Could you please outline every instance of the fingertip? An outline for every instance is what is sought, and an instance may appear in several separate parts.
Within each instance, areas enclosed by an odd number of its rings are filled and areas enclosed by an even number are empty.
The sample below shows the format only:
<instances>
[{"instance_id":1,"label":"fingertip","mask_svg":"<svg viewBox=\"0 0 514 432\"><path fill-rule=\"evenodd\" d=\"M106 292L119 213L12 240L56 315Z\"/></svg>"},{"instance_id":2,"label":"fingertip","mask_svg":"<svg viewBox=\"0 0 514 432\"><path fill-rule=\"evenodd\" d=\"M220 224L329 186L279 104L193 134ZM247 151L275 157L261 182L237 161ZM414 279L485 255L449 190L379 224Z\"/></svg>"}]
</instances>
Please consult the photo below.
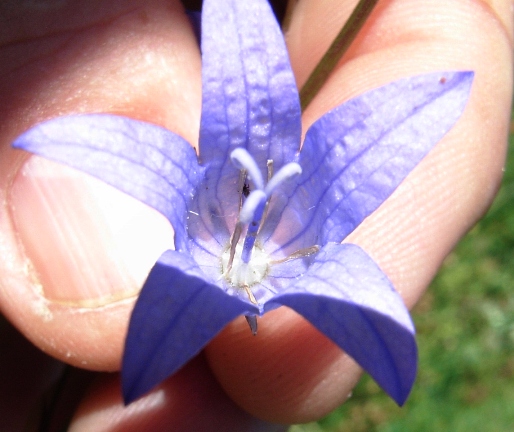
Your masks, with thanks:
<instances>
[{"instance_id":1,"label":"fingertip","mask_svg":"<svg viewBox=\"0 0 514 432\"><path fill-rule=\"evenodd\" d=\"M225 328L206 348L206 356L216 378L227 393L235 402L247 411L259 418L278 423L303 423L315 420L325 415L348 398L362 371L351 358L300 316L288 308L282 307L259 318L259 332L254 337L242 317Z\"/></svg>"},{"instance_id":2,"label":"fingertip","mask_svg":"<svg viewBox=\"0 0 514 432\"><path fill-rule=\"evenodd\" d=\"M10 220L24 267L17 272L15 291L4 292L10 299L4 305L9 316L42 350L77 366L113 370L118 368L129 314L134 300L150 269L162 252L173 245L173 232L169 223L162 215L101 182L63 166L33 156L22 166L9 191Z\"/></svg>"},{"instance_id":3,"label":"fingertip","mask_svg":"<svg viewBox=\"0 0 514 432\"><path fill-rule=\"evenodd\" d=\"M200 61L197 43L180 2L132 0L98 8L96 2L84 4L82 9L65 2L53 8L51 23L40 19L46 12L25 9L21 28L15 16L6 29L1 56L10 60L1 63L2 127L0 134L0 191L3 205L0 211L1 274L0 309L26 336L45 352L76 366L104 370L118 370L129 315L135 298L148 272L160 253L172 244L173 233L166 220L107 186L56 164L33 157L27 161L27 154L10 149L10 144L16 135L36 123L55 116L80 112L113 112L156 123L174 130L194 142L197 137L200 107ZM9 45L23 36L26 43Z\"/></svg>"},{"instance_id":4,"label":"fingertip","mask_svg":"<svg viewBox=\"0 0 514 432\"><path fill-rule=\"evenodd\" d=\"M215 430L231 432L252 431L278 431L287 430L284 426L274 425L255 419L235 405L223 392L210 373L203 358L198 356L157 388L126 407L122 404L119 375L102 376L90 390L75 415L69 430L73 432L90 431L106 432L123 431L123 432L144 430L149 432L167 430L208 432Z\"/></svg>"}]
</instances>

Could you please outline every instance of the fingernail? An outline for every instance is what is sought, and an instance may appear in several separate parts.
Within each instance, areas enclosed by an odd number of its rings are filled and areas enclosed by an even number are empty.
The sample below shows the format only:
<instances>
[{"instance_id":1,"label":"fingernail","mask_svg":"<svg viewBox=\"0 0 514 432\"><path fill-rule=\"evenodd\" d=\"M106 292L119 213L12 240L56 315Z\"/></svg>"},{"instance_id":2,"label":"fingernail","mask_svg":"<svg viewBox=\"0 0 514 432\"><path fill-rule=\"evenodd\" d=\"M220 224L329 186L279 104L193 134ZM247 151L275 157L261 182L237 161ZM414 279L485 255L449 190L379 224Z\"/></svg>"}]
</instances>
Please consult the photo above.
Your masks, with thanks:
<instances>
[{"instance_id":1,"label":"fingernail","mask_svg":"<svg viewBox=\"0 0 514 432\"><path fill-rule=\"evenodd\" d=\"M133 296L138 292L151 268L162 252L173 245L173 231L167 220L161 214L98 180L65 166L33 155L18 172L11 188L10 199L11 216L23 251L30 263L30 267L42 288L43 296L51 301L79 307L98 307Z\"/></svg>"}]
</instances>

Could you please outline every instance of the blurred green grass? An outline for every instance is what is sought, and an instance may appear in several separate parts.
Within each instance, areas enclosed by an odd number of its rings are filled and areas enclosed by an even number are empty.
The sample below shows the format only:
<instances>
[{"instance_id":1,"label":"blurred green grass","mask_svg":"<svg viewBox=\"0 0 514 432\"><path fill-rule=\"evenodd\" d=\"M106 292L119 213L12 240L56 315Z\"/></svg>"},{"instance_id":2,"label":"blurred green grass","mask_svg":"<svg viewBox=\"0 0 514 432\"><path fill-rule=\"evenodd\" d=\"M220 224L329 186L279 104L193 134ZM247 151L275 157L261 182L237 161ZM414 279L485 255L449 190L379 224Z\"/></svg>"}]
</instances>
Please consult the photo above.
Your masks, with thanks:
<instances>
[{"instance_id":1,"label":"blurred green grass","mask_svg":"<svg viewBox=\"0 0 514 432\"><path fill-rule=\"evenodd\" d=\"M323 419L315 423L290 427L290 432L415 432L461 432L473 430L484 432L506 432L514 430L514 148L514 120L511 124L510 146L503 183L495 202L488 213L463 239L447 259L432 285L413 311L413 315L418 334L419 356L419 372L412 394L403 408L397 407L367 375L361 379L350 400Z\"/></svg>"}]
</instances>

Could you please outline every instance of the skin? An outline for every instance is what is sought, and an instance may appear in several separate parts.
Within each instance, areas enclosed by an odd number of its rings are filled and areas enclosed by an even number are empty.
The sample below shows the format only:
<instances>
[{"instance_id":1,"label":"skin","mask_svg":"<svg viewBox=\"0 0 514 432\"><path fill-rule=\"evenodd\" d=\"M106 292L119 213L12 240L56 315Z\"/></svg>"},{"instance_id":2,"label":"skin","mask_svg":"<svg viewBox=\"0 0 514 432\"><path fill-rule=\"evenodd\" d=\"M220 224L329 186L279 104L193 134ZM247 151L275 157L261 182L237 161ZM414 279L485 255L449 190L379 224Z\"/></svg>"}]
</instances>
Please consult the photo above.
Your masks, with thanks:
<instances>
[{"instance_id":1,"label":"skin","mask_svg":"<svg viewBox=\"0 0 514 432\"><path fill-rule=\"evenodd\" d=\"M42 4L15 2L0 5L0 197L0 311L26 338L49 355L73 365L100 371L118 371L128 318L138 290L158 255L172 242L172 231L162 216L88 176L9 148L13 138L37 122L64 114L84 112L109 112L157 123L179 133L192 143L197 142L201 99L199 50L179 1L48 1ZM468 0L420 2L416 0L385 0L380 2L354 44L303 116L304 130L331 107L367 90L401 77L438 70L471 69L477 73L468 107L460 121L411 174L395 193L346 240L361 245L390 277L410 308L415 304L454 245L488 208L499 186L506 149L512 91L512 3L507 0ZM226 425L225 430L274 430L256 418L283 424L304 422L319 418L347 399L361 372L353 361L295 313L282 307L259 320L259 335L253 338L243 317L230 324L199 356L152 394L123 409L116 376L100 375L74 416L71 431L160 430L165 426L187 430L212 430L212 424ZM299 0L295 6L286 39L299 87L348 16L355 2L336 0ZM14 385L26 373L22 362L3 355L0 364L11 371L9 389L30 393L42 388L56 369L47 356L33 387ZM16 354L25 341L17 337L9 348ZM1 341L9 340L14 331L8 326ZM20 402L18 409L27 413L29 407ZM19 351L22 359L32 355L29 351Z\"/></svg>"}]
</instances>

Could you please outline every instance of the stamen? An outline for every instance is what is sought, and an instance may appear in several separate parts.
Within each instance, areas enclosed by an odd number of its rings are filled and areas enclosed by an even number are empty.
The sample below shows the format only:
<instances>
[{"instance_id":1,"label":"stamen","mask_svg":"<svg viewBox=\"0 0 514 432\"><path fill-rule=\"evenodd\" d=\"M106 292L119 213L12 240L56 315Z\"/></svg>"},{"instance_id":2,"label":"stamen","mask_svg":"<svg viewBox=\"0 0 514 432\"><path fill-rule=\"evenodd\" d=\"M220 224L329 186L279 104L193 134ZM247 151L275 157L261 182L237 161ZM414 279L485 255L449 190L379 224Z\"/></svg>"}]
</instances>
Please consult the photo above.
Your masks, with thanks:
<instances>
[{"instance_id":1,"label":"stamen","mask_svg":"<svg viewBox=\"0 0 514 432\"><path fill-rule=\"evenodd\" d=\"M234 232L231 239L230 246L230 253L228 262L225 274L229 274L232 268L233 263L235 255L237 245L239 241L242 231L242 223L237 221Z\"/></svg>"},{"instance_id":2,"label":"stamen","mask_svg":"<svg viewBox=\"0 0 514 432\"><path fill-rule=\"evenodd\" d=\"M254 304L256 305L258 304L256 299L249 287L245 285L244 287L245 291L248 296L250 301Z\"/></svg>"},{"instance_id":3,"label":"stamen","mask_svg":"<svg viewBox=\"0 0 514 432\"><path fill-rule=\"evenodd\" d=\"M264 190L264 183L261 172L257 165L256 161L254 159L246 149L240 148L236 148L231 152L230 157L233 164L239 169L243 169L247 171L248 175L251 179L254 184L256 189Z\"/></svg>"},{"instance_id":4,"label":"stamen","mask_svg":"<svg viewBox=\"0 0 514 432\"><path fill-rule=\"evenodd\" d=\"M267 160L267 183L265 187L263 176L254 158L244 148L237 148L231 152L230 157L233 164L240 172L238 188L240 192L239 203L239 217L230 240L230 246L226 248L221 257L222 276L226 279L229 284L245 292L250 302L258 306L258 302L250 287L261 282L266 276L270 264L288 261L311 255L319 251L319 247L315 246L298 251L287 257L273 262L269 262L269 255L255 242L266 215L271 195L278 186L302 172L300 165L294 162L286 164L275 174L272 160ZM257 317L253 315L246 315L247 321L253 334L257 334ZM247 179L251 179L253 186L251 190ZM244 241L240 241L246 226Z\"/></svg>"},{"instance_id":5,"label":"stamen","mask_svg":"<svg viewBox=\"0 0 514 432\"><path fill-rule=\"evenodd\" d=\"M233 263L236 249L238 243L242 232L243 225L239 220L236 224L233 234L230 241L230 253L228 263L226 269L225 274L229 274L232 268ZM246 184L247 172L244 168L240 171L239 184L239 190L243 192L240 194L239 209L240 213L243 205L243 195L246 199L247 195L244 194L244 189Z\"/></svg>"},{"instance_id":6,"label":"stamen","mask_svg":"<svg viewBox=\"0 0 514 432\"><path fill-rule=\"evenodd\" d=\"M269 182L273 176L274 172L274 166L273 161L274 160L271 159L267 160L267 174L268 172L267 182ZM270 204L269 198L266 203L260 228L264 225L264 222L267 218L269 207L269 202ZM259 235L259 234L260 233L256 234Z\"/></svg>"},{"instance_id":7,"label":"stamen","mask_svg":"<svg viewBox=\"0 0 514 432\"><path fill-rule=\"evenodd\" d=\"M269 182L271 178L272 178L274 173L273 161L274 160L270 159L268 160L267 161L267 170L268 176L267 181Z\"/></svg>"},{"instance_id":8,"label":"stamen","mask_svg":"<svg viewBox=\"0 0 514 432\"><path fill-rule=\"evenodd\" d=\"M300 165L294 161L283 166L269 181L266 186L264 190L267 196L269 197L275 188L285 181L294 177L301 174L302 170Z\"/></svg>"},{"instance_id":9,"label":"stamen","mask_svg":"<svg viewBox=\"0 0 514 432\"><path fill-rule=\"evenodd\" d=\"M315 245L310 247L298 250L288 256L278 260L274 260L269 263L271 264L277 264L287 262L293 260L310 256L319 252L320 248L318 245Z\"/></svg>"},{"instance_id":10,"label":"stamen","mask_svg":"<svg viewBox=\"0 0 514 432\"><path fill-rule=\"evenodd\" d=\"M248 196L245 192L245 188L247 177L247 171L243 168L240 172L238 190L241 191L240 199L239 204L239 210L240 212L243 202L243 197L247 197Z\"/></svg>"}]
</instances>

